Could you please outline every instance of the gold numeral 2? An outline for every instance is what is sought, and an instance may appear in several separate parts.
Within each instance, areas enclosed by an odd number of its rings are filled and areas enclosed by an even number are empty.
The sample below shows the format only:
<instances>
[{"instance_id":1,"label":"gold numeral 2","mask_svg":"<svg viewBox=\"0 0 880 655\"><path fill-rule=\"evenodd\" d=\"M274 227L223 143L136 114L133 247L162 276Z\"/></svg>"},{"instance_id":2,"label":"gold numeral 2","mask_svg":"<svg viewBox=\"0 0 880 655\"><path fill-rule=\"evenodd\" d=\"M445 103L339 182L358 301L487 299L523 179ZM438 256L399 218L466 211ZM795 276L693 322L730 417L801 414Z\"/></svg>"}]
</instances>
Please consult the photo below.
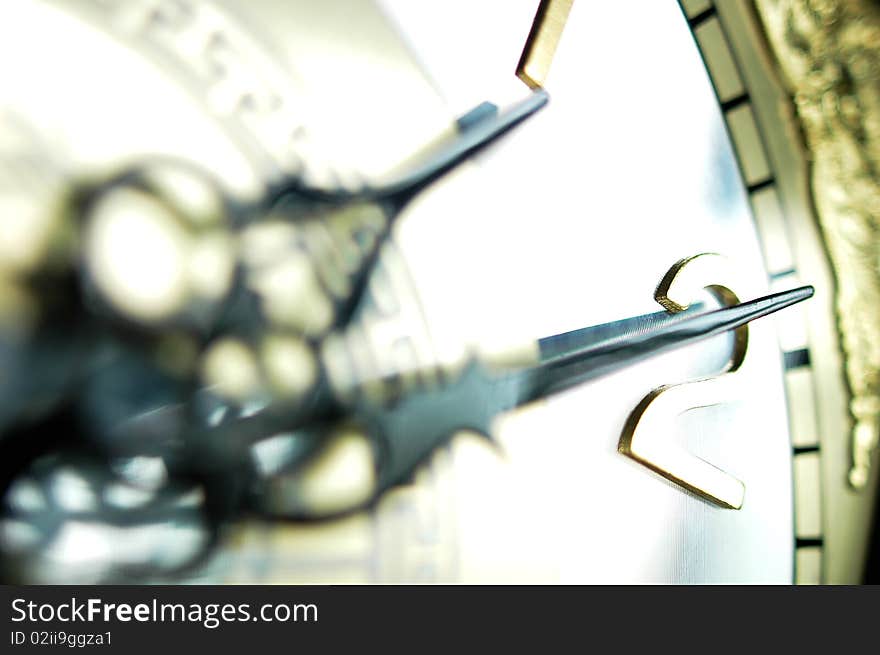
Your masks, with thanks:
<instances>
[{"instance_id":1,"label":"gold numeral 2","mask_svg":"<svg viewBox=\"0 0 880 655\"><path fill-rule=\"evenodd\" d=\"M619 452L646 466L673 482L722 507L740 510L744 501L745 486L742 481L673 443L667 437L669 427L677 417L688 410L715 405L738 399L746 387L743 380L748 342L748 325L736 330L734 351L723 372L719 375L675 385L665 385L652 390L630 414L619 442ZM705 253L679 261L666 274L655 292L655 298L668 312L683 312L703 288L713 291L726 306L740 302L732 288L737 277L729 260L719 254Z\"/></svg>"}]
</instances>

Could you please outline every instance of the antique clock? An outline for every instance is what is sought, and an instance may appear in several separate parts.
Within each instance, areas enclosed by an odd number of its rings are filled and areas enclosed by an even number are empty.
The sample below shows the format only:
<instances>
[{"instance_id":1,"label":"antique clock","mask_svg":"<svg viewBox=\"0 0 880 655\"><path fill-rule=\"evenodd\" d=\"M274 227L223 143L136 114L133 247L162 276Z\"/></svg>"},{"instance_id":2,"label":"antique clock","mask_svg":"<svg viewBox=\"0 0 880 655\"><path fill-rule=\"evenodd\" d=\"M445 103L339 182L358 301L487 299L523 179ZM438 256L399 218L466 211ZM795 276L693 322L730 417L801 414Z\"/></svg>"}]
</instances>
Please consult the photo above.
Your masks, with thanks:
<instances>
[{"instance_id":1,"label":"antique clock","mask_svg":"<svg viewBox=\"0 0 880 655\"><path fill-rule=\"evenodd\" d=\"M871 466L880 410L875 356L876 318L858 311L878 291L876 270L849 265L852 243L877 241L861 221L847 149L863 123L859 71L871 78L872 50L844 51L830 34L852 8L808 9L796 1L599 3L563 1L250 0L32 0L0 8L0 153L3 352L11 373L0 387L0 448L6 448L0 550L6 579L33 582L269 582L860 583L870 537L877 474ZM766 318L491 413L477 385L455 387L479 360L494 374L547 363L579 339L631 340L662 325L810 284L816 295ZM347 407L417 407L395 424L414 436L399 448L419 466L373 469L370 438L324 405L322 392ZM480 410L490 419L483 430L460 429L415 455L406 450L442 422L461 428L450 416ZM293 424L310 411L316 423Z\"/></svg>"}]
</instances>

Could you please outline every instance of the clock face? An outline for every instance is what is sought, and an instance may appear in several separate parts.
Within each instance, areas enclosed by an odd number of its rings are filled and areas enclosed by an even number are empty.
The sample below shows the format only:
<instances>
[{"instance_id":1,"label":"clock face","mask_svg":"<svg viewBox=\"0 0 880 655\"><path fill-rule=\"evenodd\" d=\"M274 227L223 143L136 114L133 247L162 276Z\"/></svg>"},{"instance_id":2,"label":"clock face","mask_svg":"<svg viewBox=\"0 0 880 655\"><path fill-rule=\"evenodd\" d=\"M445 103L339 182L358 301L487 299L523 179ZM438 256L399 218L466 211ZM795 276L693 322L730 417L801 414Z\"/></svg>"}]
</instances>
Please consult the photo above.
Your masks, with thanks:
<instances>
[{"instance_id":1,"label":"clock face","mask_svg":"<svg viewBox=\"0 0 880 655\"><path fill-rule=\"evenodd\" d=\"M134 562L97 548L84 555L78 544L117 539L125 529L99 525L101 516L141 502L183 513L184 532L150 533L131 557L153 565L150 579L304 583L359 582L790 583L798 569L818 574L823 544L818 495L818 447L802 426L809 358L804 312L768 318L500 414L491 425L491 438L462 431L440 446L406 481L391 488L367 509L319 523L236 517L215 536L193 510L203 492L177 483L156 489L165 474L153 456L114 460L115 484L92 462L38 463L21 486L10 485L6 505L40 496L98 497L89 513L47 531L42 548L17 546L26 576L41 582L103 580ZM760 111L724 47L745 29L736 10L670 2L545 4L542 26L554 34L555 52L531 69L529 82L549 92L549 104L426 187L394 216L346 338L377 365L402 361L451 376L472 353L498 367L529 362L536 341L606 323L628 335L635 329L618 321L693 304L714 308L803 284L786 237L770 230L773 203L784 197L782 173L753 153L766 147L754 118ZM102 179L130 161L183 160L199 175L182 175L209 217L214 188L235 211L280 216L298 201L290 181L330 195L380 187L461 126L469 111L487 101L503 109L533 93L514 72L526 41L549 37L536 27L535 0L475 3L202 1L110 3L30 3L0 25L0 50L31 53L28 70L10 67L2 111L21 126L22 140L56 178ZM156 231L135 221L123 233L103 228L98 203L83 244L110 244L119 255L89 265L89 284L99 317L165 327L169 316L198 325L233 279L212 217L184 225L191 251L175 250L137 286L117 285L116 270L129 270ZM250 361L238 341L204 342L201 375L234 394L247 385L247 365L230 368L224 361ZM148 170L108 186L158 196L164 206L181 189ZM300 341L285 336L264 368L281 376L287 390L305 375L272 363L296 361ZM22 42L28 25L59 36L71 52L63 62ZM352 485L359 475L330 457L308 489ZM270 440L247 454L269 478L290 442ZM295 327L315 342L324 306L305 292L307 323ZM92 391L93 407L125 393L112 378ZM156 426L173 425L173 402L147 383L165 417ZM214 537L219 537L195 569L171 573ZM153 302L165 279L191 294ZM24 519L5 522L8 554L13 533ZM111 437L143 429L125 422ZM40 525L39 502L24 512ZM142 375L126 354L124 371ZM166 538L184 544L175 550L162 547ZM33 79L52 79L50 88L34 86Z\"/></svg>"},{"instance_id":2,"label":"clock face","mask_svg":"<svg viewBox=\"0 0 880 655\"><path fill-rule=\"evenodd\" d=\"M767 276L745 192L711 85L682 13L674 3L645 3L638 26L630 26L627 40L606 27L628 22L624 5L574 3L545 84L552 97L546 109L422 195L402 216L395 236L416 286L432 337L440 343L473 342L486 349L659 310L653 291L673 263L700 253L722 253L730 261L725 271L705 272L702 286L728 285L744 298L767 293ZM751 325L746 363L715 398L711 389L671 413L645 417L638 429L670 449L682 448L745 482L745 498L741 510L722 509L617 452L629 415L653 389L722 374L733 353L732 338L728 336L656 359L504 416L496 425L497 448L462 434L422 472L423 483L390 494L371 518L385 542L370 555L391 579L540 580L615 582L790 581L792 573L791 467L781 361L772 323ZM454 56L445 48L422 55L428 69L433 56L444 57L437 78L452 67L464 72L485 45L488 23L471 44L461 39ZM398 19L415 50L452 15L423 9ZM455 555L433 564L420 543L427 537L435 554L450 549ZM522 35L529 29L526 23L497 25ZM472 63L477 79L511 71L483 71Z\"/></svg>"}]
</instances>

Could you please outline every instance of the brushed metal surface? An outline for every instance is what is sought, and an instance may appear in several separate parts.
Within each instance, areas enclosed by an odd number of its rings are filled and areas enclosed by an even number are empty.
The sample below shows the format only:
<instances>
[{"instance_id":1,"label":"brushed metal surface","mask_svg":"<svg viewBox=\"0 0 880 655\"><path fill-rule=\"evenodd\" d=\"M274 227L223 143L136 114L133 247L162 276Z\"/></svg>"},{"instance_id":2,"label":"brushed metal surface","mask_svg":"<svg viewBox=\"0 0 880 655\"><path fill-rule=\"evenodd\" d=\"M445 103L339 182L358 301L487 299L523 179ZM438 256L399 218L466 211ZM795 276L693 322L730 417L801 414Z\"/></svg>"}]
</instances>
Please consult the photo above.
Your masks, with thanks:
<instances>
[{"instance_id":1,"label":"brushed metal surface","mask_svg":"<svg viewBox=\"0 0 880 655\"><path fill-rule=\"evenodd\" d=\"M547 334L653 310L652 291L667 267L680 258L705 251L720 251L738 262L746 288L736 291L745 296L766 292L766 276L747 201L713 93L690 33L676 3L642 3L635 9L612 3L575 3L547 79L552 105L513 135L477 157L471 170L450 177L415 204L398 232L434 332L484 342ZM655 387L718 372L730 352L725 340L669 356L569 393L500 421L498 434L505 456L475 452L476 443L452 449L452 476L459 481L456 506L458 533L464 536L455 578L499 579L545 578L582 582L789 582L793 572L790 456L780 361L772 324L753 325L749 357L758 366L743 401L689 412L668 429L695 451L746 482L745 504L739 512L714 508L621 458L615 447L624 420L641 397ZM463 72L505 25L485 24L481 43L460 40L442 56L458 60ZM442 35L444 15L423 8L417 24L404 25L412 44L428 26ZM487 459L483 468L469 465L467 459ZM445 23L453 33L454 16Z\"/></svg>"},{"instance_id":2,"label":"brushed metal surface","mask_svg":"<svg viewBox=\"0 0 880 655\"><path fill-rule=\"evenodd\" d=\"M706 251L721 251L737 262L743 279L742 298L767 292L767 280L745 193L703 64L676 3L642 2L635 10L616 3L575 3L545 85L552 95L550 107L432 188L409 208L394 235L410 267L438 352L454 353L467 341L485 349L657 310L651 294L663 274L677 259ZM759 321L752 326L749 355L754 373L739 402L689 411L667 428L672 438L745 482L745 503L740 511L716 508L619 455L616 444L628 414L650 389L716 373L727 363L733 343L725 338L667 356L512 413L496 422L497 448L464 433L437 454L409 486L389 493L375 510L322 528L313 526L275 526L252 522L234 534L245 556L221 558L215 566L233 580L350 581L584 582L588 583L791 582L793 575L791 465L781 362L773 323ZM382 2L452 107L467 106L482 82L504 72L492 50L511 49L512 35L528 33L521 24L529 3L489 3L466 15L456 5L432 6ZM305 552L295 547L298 539L325 546ZM483 85L489 100L504 85Z\"/></svg>"}]
</instances>

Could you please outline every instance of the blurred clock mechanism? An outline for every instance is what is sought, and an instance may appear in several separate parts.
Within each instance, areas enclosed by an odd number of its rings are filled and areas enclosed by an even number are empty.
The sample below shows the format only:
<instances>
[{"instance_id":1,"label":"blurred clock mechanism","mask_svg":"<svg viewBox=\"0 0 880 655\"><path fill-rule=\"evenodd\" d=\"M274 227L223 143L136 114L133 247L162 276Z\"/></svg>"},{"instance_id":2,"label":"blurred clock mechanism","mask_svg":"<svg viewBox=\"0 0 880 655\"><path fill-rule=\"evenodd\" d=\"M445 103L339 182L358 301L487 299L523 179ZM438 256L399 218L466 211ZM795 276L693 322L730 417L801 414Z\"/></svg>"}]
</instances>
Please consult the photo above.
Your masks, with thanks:
<instances>
[{"instance_id":1,"label":"blurred clock mechanism","mask_svg":"<svg viewBox=\"0 0 880 655\"><path fill-rule=\"evenodd\" d=\"M0 7L0 573L11 583L226 582L861 582L869 574L880 403L877 198L880 15L869 2L810 3L797 1L592 3L555 0L413 3L400 0L132 0L23 0ZM622 348L693 320L809 283L817 291L812 301L618 369Z\"/></svg>"}]
</instances>

